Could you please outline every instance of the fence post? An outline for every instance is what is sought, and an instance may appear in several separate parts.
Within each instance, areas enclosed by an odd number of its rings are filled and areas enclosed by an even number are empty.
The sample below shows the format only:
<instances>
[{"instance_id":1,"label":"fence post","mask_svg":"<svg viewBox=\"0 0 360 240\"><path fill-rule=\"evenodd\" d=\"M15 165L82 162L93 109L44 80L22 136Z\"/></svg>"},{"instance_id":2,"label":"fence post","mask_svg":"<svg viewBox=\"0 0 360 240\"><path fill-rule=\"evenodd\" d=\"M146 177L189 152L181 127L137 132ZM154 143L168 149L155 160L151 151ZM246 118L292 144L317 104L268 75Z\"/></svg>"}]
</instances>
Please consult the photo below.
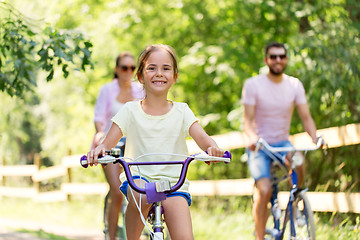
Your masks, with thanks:
<instances>
[{"instance_id":1,"label":"fence post","mask_svg":"<svg viewBox=\"0 0 360 240\"><path fill-rule=\"evenodd\" d=\"M3 183L1 183L3 187L6 185L6 179L5 175L2 175L2 180L1 178L2 182ZM6 160L4 156L2 159L2 166L6 166ZM0 200L3 196L4 195L0 195Z\"/></svg>"},{"instance_id":2,"label":"fence post","mask_svg":"<svg viewBox=\"0 0 360 240\"><path fill-rule=\"evenodd\" d=\"M34 165L38 168L36 169L40 170L41 164L41 157L39 153L35 153L34 156ZM40 189L41 185L39 181L35 181L37 182L33 182L34 186L34 187L38 194L40 191Z\"/></svg>"},{"instance_id":3,"label":"fence post","mask_svg":"<svg viewBox=\"0 0 360 240\"><path fill-rule=\"evenodd\" d=\"M6 184L6 180L5 175L2 175L2 186L5 186ZM4 156L2 159L2 166L6 166L6 159Z\"/></svg>"},{"instance_id":4,"label":"fence post","mask_svg":"<svg viewBox=\"0 0 360 240\"><path fill-rule=\"evenodd\" d=\"M72 178L71 167L67 167L67 172L68 180L67 178L68 183L71 183L72 182ZM67 194L67 201L71 201L71 195L69 194ZM72 152L70 148L68 151L68 156L71 156L72 154Z\"/></svg>"}]
</instances>

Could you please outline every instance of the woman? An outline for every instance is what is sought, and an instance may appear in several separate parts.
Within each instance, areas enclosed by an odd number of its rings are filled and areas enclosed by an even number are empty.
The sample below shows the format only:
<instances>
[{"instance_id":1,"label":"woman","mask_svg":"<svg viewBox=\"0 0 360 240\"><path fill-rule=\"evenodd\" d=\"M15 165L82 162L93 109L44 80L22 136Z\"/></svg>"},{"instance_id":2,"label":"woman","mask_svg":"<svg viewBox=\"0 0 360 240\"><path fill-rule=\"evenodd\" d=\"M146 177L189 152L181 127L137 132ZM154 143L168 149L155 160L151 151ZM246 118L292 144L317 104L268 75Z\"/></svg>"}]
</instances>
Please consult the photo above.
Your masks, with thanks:
<instances>
[{"instance_id":1,"label":"woman","mask_svg":"<svg viewBox=\"0 0 360 240\"><path fill-rule=\"evenodd\" d=\"M117 58L114 73L114 77L113 81L102 86L96 102L95 109L94 120L96 132L93 143L92 149L96 147L103 140L111 125L111 119L122 107L126 102L144 98L145 96L142 85L133 81L133 75L135 68L135 59L133 55L128 52L121 52ZM123 201L123 197L119 189L121 183L119 177L122 170L121 165L117 164L110 164L103 168L108 183L110 188L109 205L109 210L107 215L109 240L116 239L116 234L120 209Z\"/></svg>"}]
</instances>

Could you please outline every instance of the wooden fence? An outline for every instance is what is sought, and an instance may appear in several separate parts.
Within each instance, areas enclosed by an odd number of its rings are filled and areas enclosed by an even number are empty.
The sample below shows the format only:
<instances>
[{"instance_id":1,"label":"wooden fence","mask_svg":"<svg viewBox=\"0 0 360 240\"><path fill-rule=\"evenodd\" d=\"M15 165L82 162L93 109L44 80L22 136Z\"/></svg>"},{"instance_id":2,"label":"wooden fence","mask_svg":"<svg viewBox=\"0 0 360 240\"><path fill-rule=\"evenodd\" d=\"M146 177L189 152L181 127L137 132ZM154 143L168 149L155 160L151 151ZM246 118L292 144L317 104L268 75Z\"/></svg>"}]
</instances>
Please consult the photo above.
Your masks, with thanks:
<instances>
[{"instance_id":1,"label":"wooden fence","mask_svg":"<svg viewBox=\"0 0 360 240\"><path fill-rule=\"evenodd\" d=\"M71 195L82 194L99 194L104 195L108 192L108 187L107 183L73 183L71 177L71 169L80 167L79 160L82 155L71 155L63 158L60 165L46 168L47 169L39 169L39 157L35 158L35 165L11 166L0 166L0 178L2 181L0 188L0 199L2 196L24 198L31 198L35 201L43 202L60 201L67 201ZM253 191L254 183L252 179L236 179L234 180L200 181L192 181L190 187L191 194L195 196L247 196L252 195ZM333 212L347 212L360 213L360 193L310 192L307 193L314 211ZM326 140L329 148L351 145L360 143L360 124L350 124L345 126L322 129L318 131ZM230 150L245 147L247 139L243 133L239 132L232 132L227 134L212 136L221 148ZM33 183L33 187L22 188L6 187L6 178L11 176L20 177L31 177ZM47 180L66 176L67 181L61 183L60 190L45 192L40 192L40 183ZM305 133L302 133L291 136L291 140L296 147L307 147L312 145L311 139ZM190 154L201 151L192 139L187 142ZM280 192L279 197L280 206L284 208L289 192Z\"/></svg>"}]
</instances>

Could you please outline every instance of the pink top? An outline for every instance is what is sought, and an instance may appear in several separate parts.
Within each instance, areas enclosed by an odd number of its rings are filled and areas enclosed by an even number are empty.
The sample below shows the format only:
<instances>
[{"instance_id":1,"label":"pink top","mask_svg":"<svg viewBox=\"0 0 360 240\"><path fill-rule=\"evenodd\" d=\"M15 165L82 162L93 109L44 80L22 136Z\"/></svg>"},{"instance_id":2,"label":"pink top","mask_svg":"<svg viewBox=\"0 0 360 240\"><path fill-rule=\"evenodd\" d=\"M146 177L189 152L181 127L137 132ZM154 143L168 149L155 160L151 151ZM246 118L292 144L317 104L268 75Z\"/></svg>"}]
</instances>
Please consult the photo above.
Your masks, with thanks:
<instances>
[{"instance_id":1,"label":"pink top","mask_svg":"<svg viewBox=\"0 0 360 240\"><path fill-rule=\"evenodd\" d=\"M306 100L305 91L303 86L299 79L283 74L283 81L279 83L272 82L266 75L259 75L246 80L242 92L242 103L248 105L255 105L255 130L258 136L265 139L268 143L274 143L288 139L291 119L294 105L303 104L307 102Z\"/></svg>"},{"instance_id":2,"label":"pink top","mask_svg":"<svg viewBox=\"0 0 360 240\"><path fill-rule=\"evenodd\" d=\"M99 94L97 98L95 107L94 116L94 122L102 122L106 126L105 131L106 133L112 124L111 119L117 112L113 113L112 108L113 103L116 103L116 99L120 91L120 87L117 79L112 80L114 81L104 84L101 88ZM145 97L145 93L141 84L136 82L132 82L132 94L135 99L141 99Z\"/></svg>"}]
</instances>

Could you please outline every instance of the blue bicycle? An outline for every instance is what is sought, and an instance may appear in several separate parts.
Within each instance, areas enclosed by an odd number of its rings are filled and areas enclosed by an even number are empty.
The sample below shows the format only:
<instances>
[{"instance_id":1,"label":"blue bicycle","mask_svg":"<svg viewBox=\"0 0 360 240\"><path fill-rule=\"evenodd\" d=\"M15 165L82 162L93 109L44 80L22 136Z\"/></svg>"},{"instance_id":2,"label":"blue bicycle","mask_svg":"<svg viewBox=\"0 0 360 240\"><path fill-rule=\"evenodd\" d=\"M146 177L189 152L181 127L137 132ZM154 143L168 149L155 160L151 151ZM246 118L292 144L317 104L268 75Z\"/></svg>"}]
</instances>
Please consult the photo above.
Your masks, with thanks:
<instances>
[{"instance_id":1,"label":"blue bicycle","mask_svg":"<svg viewBox=\"0 0 360 240\"><path fill-rule=\"evenodd\" d=\"M298 188L298 177L295 169L302 164L303 157L295 153L300 152L305 152L316 150L324 145L323 137L319 137L316 147L305 149L297 149L293 147L272 147L263 139L259 139L256 145L256 151L262 150L272 158L272 162L271 171L273 191L271 199L271 206L273 221L273 228L266 228L267 237L276 240L288 239L295 240L315 240L315 226L314 219L309 200L306 195L307 189L302 189ZM278 201L278 188L280 182L285 181L290 179L291 183L290 196L285 210L282 214ZM285 165L285 156L282 157L279 152L291 152L291 171ZM279 169L283 173L279 175Z\"/></svg>"}]
</instances>

